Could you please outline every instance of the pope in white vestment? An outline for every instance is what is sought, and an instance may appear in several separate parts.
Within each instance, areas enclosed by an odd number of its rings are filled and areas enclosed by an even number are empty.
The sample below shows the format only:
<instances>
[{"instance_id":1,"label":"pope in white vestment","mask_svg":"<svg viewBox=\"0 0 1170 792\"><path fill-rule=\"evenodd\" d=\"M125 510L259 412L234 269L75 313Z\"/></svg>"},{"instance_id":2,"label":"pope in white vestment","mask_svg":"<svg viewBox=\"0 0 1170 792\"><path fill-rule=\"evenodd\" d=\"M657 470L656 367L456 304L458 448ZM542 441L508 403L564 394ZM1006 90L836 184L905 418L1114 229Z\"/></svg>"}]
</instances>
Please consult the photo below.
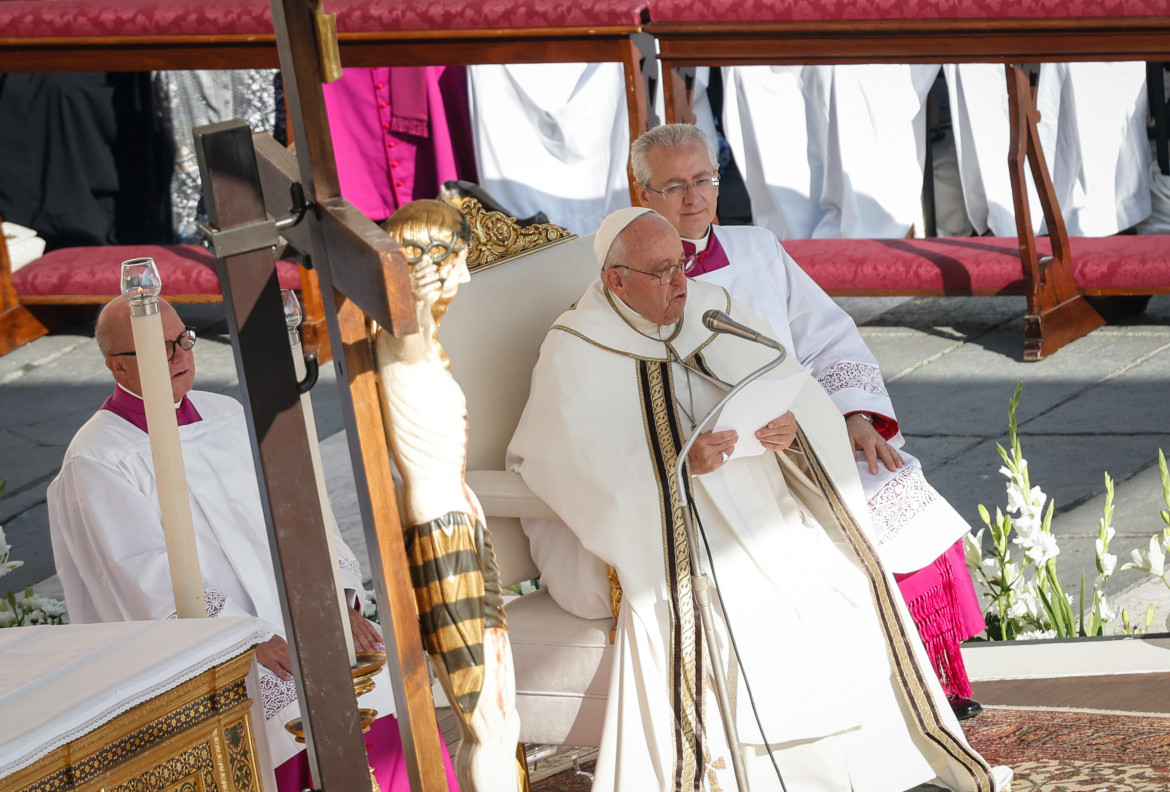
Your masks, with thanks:
<instances>
[{"instance_id":1,"label":"pope in white vestment","mask_svg":"<svg viewBox=\"0 0 1170 792\"><path fill-rule=\"evenodd\" d=\"M713 225L718 187L718 171L708 139L695 126L676 124L656 128L642 135L632 148L632 160L642 201L661 212L679 231L685 249L698 255L690 277L721 286L769 324L769 335L783 344L823 387L846 420L872 524L869 532L886 568L894 573L936 670L958 716L966 718L982 710L973 699L959 644L984 630L982 614L959 539L970 530L968 523L926 482L920 462L905 451L903 438L877 362L849 316L793 261L770 230L757 227Z\"/></svg>"},{"instance_id":2,"label":"pope in white vestment","mask_svg":"<svg viewBox=\"0 0 1170 792\"><path fill-rule=\"evenodd\" d=\"M60 471L47 490L53 553L72 622L84 623L174 618L176 611L150 444L130 338L128 310L123 300L108 307L99 318L97 339L116 380L115 392L70 442ZM305 787L307 764L288 761L304 750L283 727L299 713L277 587L243 408L231 397L194 390L193 331L185 330L173 308L160 301L168 350L194 528L208 616L259 616L274 637L256 648L271 760L281 789ZM372 760L387 791L406 775L388 675L383 675L374 691L363 697L361 705L379 710ZM364 591L360 566L328 512L338 551L342 582L351 605L357 605ZM355 614L350 618L359 650L376 648L381 639L373 625Z\"/></svg>"},{"instance_id":3,"label":"pope in white vestment","mask_svg":"<svg viewBox=\"0 0 1170 792\"><path fill-rule=\"evenodd\" d=\"M933 780L955 790L993 790L996 774L965 741L906 617L900 598L866 536L866 505L840 413L819 385L807 383L790 410L755 433L767 451L757 456L735 456L735 433L703 433L688 456L692 499L705 539L703 553L718 582L717 647L706 646L689 579L691 568L674 471L677 453L698 421L733 384L774 357L772 351L737 338L712 334L698 320L712 307L766 332L766 327L720 288L685 280L682 243L667 221L648 209L626 209L606 218L595 243L604 274L551 329L534 370L530 398L509 449L508 463L565 522L583 546L615 570L621 593L612 677L593 790L735 789L728 749L714 699L709 663L728 663L736 720L753 790L781 788L767 751L770 746L789 790L900 790ZM770 376L789 377L801 367L791 358Z\"/></svg>"}]
</instances>

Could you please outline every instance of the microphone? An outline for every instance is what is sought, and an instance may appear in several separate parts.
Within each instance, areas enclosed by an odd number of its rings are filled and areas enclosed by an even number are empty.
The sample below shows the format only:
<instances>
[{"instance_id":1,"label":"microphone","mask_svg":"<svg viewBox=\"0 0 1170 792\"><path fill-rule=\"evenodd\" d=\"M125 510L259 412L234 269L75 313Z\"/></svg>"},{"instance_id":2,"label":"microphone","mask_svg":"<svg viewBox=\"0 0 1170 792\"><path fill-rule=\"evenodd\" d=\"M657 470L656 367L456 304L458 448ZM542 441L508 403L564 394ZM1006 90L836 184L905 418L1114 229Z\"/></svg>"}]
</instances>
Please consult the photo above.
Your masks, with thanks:
<instances>
[{"instance_id":1,"label":"microphone","mask_svg":"<svg viewBox=\"0 0 1170 792\"><path fill-rule=\"evenodd\" d=\"M724 312L714 309L710 309L703 314L702 321L705 327L714 332L728 334L769 347L786 354L786 348L777 341L755 331L747 326L732 319Z\"/></svg>"}]
</instances>

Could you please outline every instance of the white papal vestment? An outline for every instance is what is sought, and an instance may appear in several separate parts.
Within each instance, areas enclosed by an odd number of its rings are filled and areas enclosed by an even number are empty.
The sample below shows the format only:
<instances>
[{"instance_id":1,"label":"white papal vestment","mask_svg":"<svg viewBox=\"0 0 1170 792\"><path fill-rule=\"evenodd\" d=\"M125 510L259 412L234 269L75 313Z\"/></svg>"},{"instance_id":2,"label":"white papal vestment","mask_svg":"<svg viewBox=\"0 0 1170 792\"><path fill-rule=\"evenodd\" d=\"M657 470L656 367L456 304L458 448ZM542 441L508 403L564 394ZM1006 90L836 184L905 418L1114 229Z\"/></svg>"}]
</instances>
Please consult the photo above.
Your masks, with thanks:
<instances>
[{"instance_id":1,"label":"white papal vestment","mask_svg":"<svg viewBox=\"0 0 1170 792\"><path fill-rule=\"evenodd\" d=\"M176 613L148 434L110 410L99 410L77 433L66 452L60 472L47 489L53 553L72 622L81 623L166 619ZM179 427L205 595L211 615L260 617L274 633L284 636L285 632L246 423L241 406L228 396L193 390L187 396L202 420ZM300 750L282 726L298 714L295 687L261 667L261 681L273 763L277 766ZM347 595L363 591L360 565L338 532L336 536L343 582ZM382 718L395 712L389 686L383 682L369 696L378 698L372 705Z\"/></svg>"},{"instance_id":2,"label":"white papal vestment","mask_svg":"<svg viewBox=\"0 0 1170 792\"><path fill-rule=\"evenodd\" d=\"M549 333L533 375L531 396L509 450L508 463L565 522L586 549L616 570L622 595L604 729L594 785L595 792L735 788L714 696L704 638L696 622L686 544L673 474L675 455L692 428L687 414L702 415L735 382L773 357L767 349L729 336L714 336L698 322L704 310L716 307L763 330L765 326L716 287L693 282L682 325L662 328L644 321L608 294L599 279ZM749 755L754 790L779 789L761 744L774 745L789 789L903 790L937 776L956 790L992 790L990 768L965 742L894 588L863 531L865 503L840 413L818 385L808 384L792 409L803 429L792 451L732 460L715 472L691 480L728 618L716 620L724 646L713 653L726 660L726 624L732 626L744 672L731 671L740 737ZM764 737L749 713L745 675L755 697ZM800 366L790 359L774 375L792 375Z\"/></svg>"}]
</instances>

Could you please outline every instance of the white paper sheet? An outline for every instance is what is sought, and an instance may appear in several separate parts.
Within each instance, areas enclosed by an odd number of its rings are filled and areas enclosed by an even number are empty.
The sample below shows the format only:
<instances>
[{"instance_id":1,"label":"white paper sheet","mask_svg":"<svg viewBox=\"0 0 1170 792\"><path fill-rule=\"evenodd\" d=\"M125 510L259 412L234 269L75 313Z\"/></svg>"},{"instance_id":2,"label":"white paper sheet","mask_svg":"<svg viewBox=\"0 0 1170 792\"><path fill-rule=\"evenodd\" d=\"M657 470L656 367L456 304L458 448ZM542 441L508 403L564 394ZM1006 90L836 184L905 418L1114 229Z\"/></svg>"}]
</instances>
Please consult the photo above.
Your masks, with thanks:
<instances>
[{"instance_id":1,"label":"white paper sheet","mask_svg":"<svg viewBox=\"0 0 1170 792\"><path fill-rule=\"evenodd\" d=\"M724 407L715 423L714 431L736 430L738 437L731 458L753 456L763 454L765 449L755 436L755 432L774 419L788 412L796 397L810 377L810 371L803 369L784 379L758 380L750 384L732 398Z\"/></svg>"}]
</instances>

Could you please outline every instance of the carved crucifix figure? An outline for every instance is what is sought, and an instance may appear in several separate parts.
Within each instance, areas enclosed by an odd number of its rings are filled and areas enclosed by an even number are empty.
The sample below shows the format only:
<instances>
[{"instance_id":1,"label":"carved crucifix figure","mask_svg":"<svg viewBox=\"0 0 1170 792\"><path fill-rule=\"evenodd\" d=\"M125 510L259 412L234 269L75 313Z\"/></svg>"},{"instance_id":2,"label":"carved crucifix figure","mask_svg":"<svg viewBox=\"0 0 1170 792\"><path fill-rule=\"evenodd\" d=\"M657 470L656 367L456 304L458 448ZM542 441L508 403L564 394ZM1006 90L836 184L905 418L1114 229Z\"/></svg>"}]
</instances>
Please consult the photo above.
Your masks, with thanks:
<instances>
[{"instance_id":1,"label":"carved crucifix figure","mask_svg":"<svg viewBox=\"0 0 1170 792\"><path fill-rule=\"evenodd\" d=\"M420 332L399 338L380 330L374 336L390 442L403 482L406 547L424 641L459 723L463 735L455 764L462 792L517 790L518 779L515 752L519 731L512 657L502 604L499 574L481 505L465 481L467 430L465 395L450 373L438 336L439 323L460 285L470 278L467 265L469 230L465 216L443 201L427 200L406 204L383 225L406 253Z\"/></svg>"}]
</instances>

